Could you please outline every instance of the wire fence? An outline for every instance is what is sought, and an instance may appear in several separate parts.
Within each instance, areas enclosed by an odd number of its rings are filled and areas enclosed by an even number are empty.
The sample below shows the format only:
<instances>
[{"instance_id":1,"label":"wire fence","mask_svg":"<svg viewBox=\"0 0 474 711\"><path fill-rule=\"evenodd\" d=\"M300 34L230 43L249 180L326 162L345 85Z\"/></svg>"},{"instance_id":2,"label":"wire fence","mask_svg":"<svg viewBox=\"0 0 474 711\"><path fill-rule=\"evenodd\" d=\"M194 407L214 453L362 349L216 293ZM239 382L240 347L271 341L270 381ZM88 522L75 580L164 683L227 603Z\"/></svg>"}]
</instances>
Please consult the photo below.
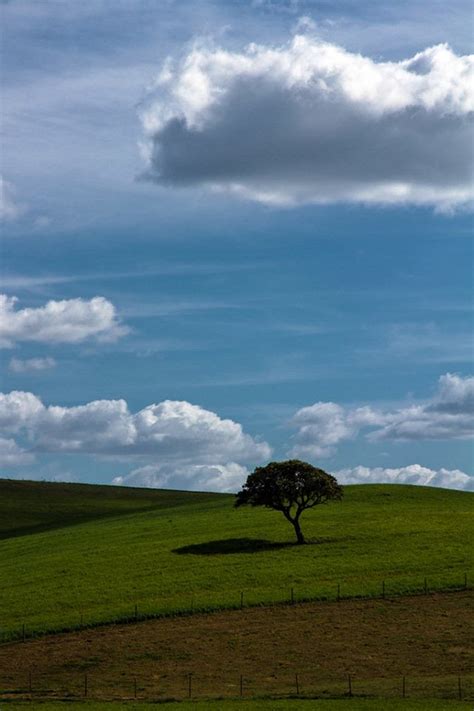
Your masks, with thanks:
<instances>
[{"instance_id":1,"label":"wire fence","mask_svg":"<svg viewBox=\"0 0 474 711\"><path fill-rule=\"evenodd\" d=\"M233 596L233 601L228 598L224 602L200 601L191 593L187 603L175 608L161 608L159 600L154 606L149 603L132 603L127 610L123 609L119 614L103 619L92 618L81 612L77 612L74 620L70 617L68 622L63 624L52 624L46 627L37 627L32 623L23 622L15 629L0 629L0 644L6 644L17 641L25 641L44 635L70 632L117 624L128 624L148 620L183 616L265 606L284 605L311 602L336 602L354 600L380 599L465 591L473 589L467 573L465 573L460 579L446 584L434 583L425 577L401 588L392 580L383 580L369 591L365 590L358 594L351 588L343 583L335 583L330 589L326 587L323 591L305 591L292 586L277 599L265 598L260 599L255 591L236 590Z\"/></svg>"},{"instance_id":2,"label":"wire fence","mask_svg":"<svg viewBox=\"0 0 474 711\"><path fill-rule=\"evenodd\" d=\"M352 697L379 698L434 698L470 701L474 699L474 675L444 676L414 676L361 678L356 674L341 674L325 680L321 679L314 670L283 671L279 673L244 675L236 673L196 674L160 674L159 670L146 676L132 676L122 673L109 677L99 673L62 673L58 675L39 674L30 669L0 677L0 699L45 700L89 699L94 700L133 700L154 701L196 699L249 698L267 697L278 698L323 698L331 699Z\"/></svg>"}]
</instances>

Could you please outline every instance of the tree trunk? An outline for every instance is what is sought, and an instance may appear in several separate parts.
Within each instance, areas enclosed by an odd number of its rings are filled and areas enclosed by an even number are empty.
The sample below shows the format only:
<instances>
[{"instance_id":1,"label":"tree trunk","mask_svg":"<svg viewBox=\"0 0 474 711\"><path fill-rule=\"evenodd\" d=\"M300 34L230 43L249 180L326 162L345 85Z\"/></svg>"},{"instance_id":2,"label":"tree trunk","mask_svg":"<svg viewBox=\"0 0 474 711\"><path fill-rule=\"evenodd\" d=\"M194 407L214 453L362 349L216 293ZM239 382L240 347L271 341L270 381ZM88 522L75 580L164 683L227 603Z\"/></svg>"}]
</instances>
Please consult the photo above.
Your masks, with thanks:
<instances>
[{"instance_id":1,"label":"tree trunk","mask_svg":"<svg viewBox=\"0 0 474 711\"><path fill-rule=\"evenodd\" d=\"M306 542L301 529L298 519L294 519L292 522L295 530L297 541L298 544L305 544Z\"/></svg>"}]
</instances>

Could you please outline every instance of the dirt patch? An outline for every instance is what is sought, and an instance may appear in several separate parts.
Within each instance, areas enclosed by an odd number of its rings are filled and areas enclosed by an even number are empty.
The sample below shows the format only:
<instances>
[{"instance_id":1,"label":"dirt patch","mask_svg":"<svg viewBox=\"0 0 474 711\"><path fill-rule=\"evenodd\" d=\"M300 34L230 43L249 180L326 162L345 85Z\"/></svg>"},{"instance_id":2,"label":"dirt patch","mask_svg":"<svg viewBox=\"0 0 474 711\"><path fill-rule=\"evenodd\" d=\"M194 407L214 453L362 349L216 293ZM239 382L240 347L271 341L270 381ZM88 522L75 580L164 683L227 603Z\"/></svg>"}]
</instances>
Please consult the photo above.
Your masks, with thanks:
<instances>
[{"instance_id":1,"label":"dirt patch","mask_svg":"<svg viewBox=\"0 0 474 711\"><path fill-rule=\"evenodd\" d=\"M291 685L299 673L299 683L308 678L337 682L351 674L356 679L435 677L465 675L472 673L474 659L473 630L470 621L474 619L474 596L470 591L381 600L342 601L338 603L311 603L250 609L105 627L0 646L0 682L4 690L26 691L29 683L39 689L66 689L73 693L80 693L84 683L111 689L128 688L132 694L151 684L159 685L164 694L186 694L189 683L198 684L203 693L215 693L216 688L238 692L241 674L249 688L252 683L269 687L279 678Z\"/></svg>"}]
</instances>

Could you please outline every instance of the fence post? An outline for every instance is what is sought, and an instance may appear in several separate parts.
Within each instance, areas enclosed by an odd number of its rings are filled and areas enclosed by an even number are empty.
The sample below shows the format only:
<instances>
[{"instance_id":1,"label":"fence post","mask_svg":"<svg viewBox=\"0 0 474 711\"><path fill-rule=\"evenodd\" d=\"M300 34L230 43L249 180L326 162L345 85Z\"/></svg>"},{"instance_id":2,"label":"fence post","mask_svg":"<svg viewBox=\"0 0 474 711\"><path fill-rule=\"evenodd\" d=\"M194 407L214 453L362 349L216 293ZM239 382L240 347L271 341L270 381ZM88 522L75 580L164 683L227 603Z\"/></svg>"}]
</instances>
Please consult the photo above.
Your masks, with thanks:
<instances>
[{"instance_id":1,"label":"fence post","mask_svg":"<svg viewBox=\"0 0 474 711\"><path fill-rule=\"evenodd\" d=\"M403 676L402 683L402 697L405 698L406 696L406 678L407 677Z\"/></svg>"},{"instance_id":2,"label":"fence post","mask_svg":"<svg viewBox=\"0 0 474 711\"><path fill-rule=\"evenodd\" d=\"M462 690L461 677L458 677L458 692L459 700L462 700Z\"/></svg>"},{"instance_id":3,"label":"fence post","mask_svg":"<svg viewBox=\"0 0 474 711\"><path fill-rule=\"evenodd\" d=\"M86 673L84 676L84 696L87 697L88 695L88 677Z\"/></svg>"},{"instance_id":4,"label":"fence post","mask_svg":"<svg viewBox=\"0 0 474 711\"><path fill-rule=\"evenodd\" d=\"M299 696L299 682L298 675L296 672L295 676L295 680L296 692L297 696Z\"/></svg>"},{"instance_id":5,"label":"fence post","mask_svg":"<svg viewBox=\"0 0 474 711\"><path fill-rule=\"evenodd\" d=\"M244 676L240 675L240 697L244 696L243 695L243 677Z\"/></svg>"},{"instance_id":6,"label":"fence post","mask_svg":"<svg viewBox=\"0 0 474 711\"><path fill-rule=\"evenodd\" d=\"M353 693L352 692L352 681L350 673L348 676L348 691L349 697L352 697Z\"/></svg>"}]
</instances>

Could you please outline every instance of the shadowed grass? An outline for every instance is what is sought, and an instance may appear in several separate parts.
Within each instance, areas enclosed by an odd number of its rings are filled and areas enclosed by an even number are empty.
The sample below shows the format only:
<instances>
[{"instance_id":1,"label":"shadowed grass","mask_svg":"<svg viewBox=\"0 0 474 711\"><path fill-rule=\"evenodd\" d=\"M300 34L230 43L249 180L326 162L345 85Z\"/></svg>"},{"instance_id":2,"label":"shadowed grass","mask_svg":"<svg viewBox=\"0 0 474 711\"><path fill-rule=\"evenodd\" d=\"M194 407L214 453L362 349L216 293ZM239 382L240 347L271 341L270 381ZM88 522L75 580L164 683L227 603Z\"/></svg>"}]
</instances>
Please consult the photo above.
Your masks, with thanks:
<instances>
[{"instance_id":1,"label":"shadowed grass","mask_svg":"<svg viewBox=\"0 0 474 711\"><path fill-rule=\"evenodd\" d=\"M191 504L220 498L220 494L183 492L172 490L162 490L81 484L4 480L0 479L0 539L8 538L60 528L106 517L112 517L144 510L163 509L185 504Z\"/></svg>"},{"instance_id":2,"label":"shadowed grass","mask_svg":"<svg viewBox=\"0 0 474 711\"><path fill-rule=\"evenodd\" d=\"M253 553L272 550L276 550L297 544L288 542L274 542L263 539L239 538L233 539L225 539L184 546L173 551L179 554L206 555Z\"/></svg>"}]
</instances>

